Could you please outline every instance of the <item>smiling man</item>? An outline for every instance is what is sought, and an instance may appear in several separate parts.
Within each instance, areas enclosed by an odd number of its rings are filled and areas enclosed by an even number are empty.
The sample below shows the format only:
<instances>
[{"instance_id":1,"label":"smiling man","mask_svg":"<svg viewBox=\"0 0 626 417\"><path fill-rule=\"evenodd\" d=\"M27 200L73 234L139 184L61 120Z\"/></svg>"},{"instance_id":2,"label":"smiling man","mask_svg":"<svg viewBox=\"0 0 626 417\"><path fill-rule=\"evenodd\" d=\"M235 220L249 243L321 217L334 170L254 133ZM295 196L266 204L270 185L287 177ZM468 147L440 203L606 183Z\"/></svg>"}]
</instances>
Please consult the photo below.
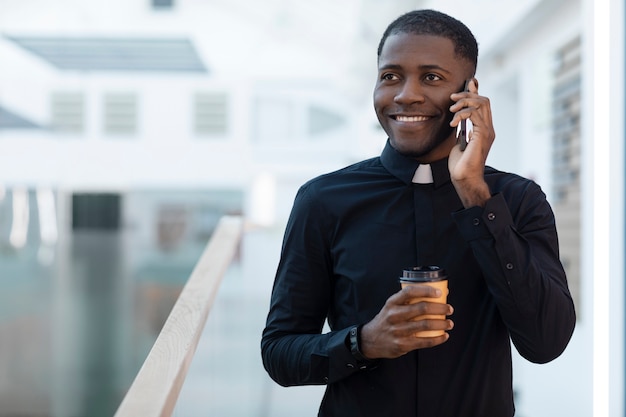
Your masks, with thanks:
<instances>
[{"instance_id":1,"label":"smiling man","mask_svg":"<svg viewBox=\"0 0 626 417\"><path fill-rule=\"evenodd\" d=\"M403 15L390 24L381 39L378 51L378 75L374 93L374 105L379 122L389 137L381 155L309 181L298 191L286 231L266 325L261 342L263 361L270 376L281 385L327 384L318 416L513 417L511 341L522 356L533 362L545 363L559 356L568 344L575 325L575 313L565 274L558 256L558 242L553 213L540 187L530 180L484 166L495 137L489 100L479 94L475 75L478 51L476 40L466 26L454 18L432 10L419 10ZM430 287L418 285L401 289L397 279L405 268L422 265L436 265L448 271L449 305L434 302L441 292ZM473 128L467 148L462 152L454 130L463 119L472 121ZM444 330L443 335L431 337L416 336L422 330ZM433 298L433 302L410 303L417 297ZM321 333L326 319L331 331ZM441 319L423 317L438 314Z\"/></svg>"}]
</instances>

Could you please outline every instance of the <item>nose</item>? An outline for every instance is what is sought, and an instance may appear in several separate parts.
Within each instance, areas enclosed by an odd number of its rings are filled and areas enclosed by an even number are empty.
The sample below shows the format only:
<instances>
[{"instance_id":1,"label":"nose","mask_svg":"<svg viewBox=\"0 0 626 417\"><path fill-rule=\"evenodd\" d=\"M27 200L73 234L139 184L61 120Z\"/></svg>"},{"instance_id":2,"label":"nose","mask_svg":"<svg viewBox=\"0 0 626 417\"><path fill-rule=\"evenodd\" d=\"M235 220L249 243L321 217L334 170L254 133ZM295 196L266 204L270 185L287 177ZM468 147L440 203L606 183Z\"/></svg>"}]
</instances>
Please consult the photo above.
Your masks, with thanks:
<instances>
[{"instance_id":1,"label":"nose","mask_svg":"<svg viewBox=\"0 0 626 417\"><path fill-rule=\"evenodd\" d=\"M402 85L395 95L394 100L397 104L405 105L414 103L423 102L424 98L422 87L418 80L407 79Z\"/></svg>"}]
</instances>

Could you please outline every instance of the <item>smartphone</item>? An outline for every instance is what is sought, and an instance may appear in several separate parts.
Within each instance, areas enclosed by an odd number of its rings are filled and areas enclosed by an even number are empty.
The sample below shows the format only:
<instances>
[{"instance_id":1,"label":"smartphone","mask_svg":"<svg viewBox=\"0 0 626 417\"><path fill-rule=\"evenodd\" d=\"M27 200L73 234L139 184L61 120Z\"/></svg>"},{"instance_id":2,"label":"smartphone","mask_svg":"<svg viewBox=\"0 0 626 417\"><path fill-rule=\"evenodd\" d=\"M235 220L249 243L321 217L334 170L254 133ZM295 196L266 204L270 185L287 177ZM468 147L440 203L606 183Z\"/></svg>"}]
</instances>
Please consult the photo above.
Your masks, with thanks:
<instances>
[{"instance_id":1,"label":"smartphone","mask_svg":"<svg viewBox=\"0 0 626 417\"><path fill-rule=\"evenodd\" d=\"M471 120L467 119L462 119L460 123L457 126L457 143L459 143L461 151L464 151L469 141L469 134L473 128ZM465 81L464 92L469 92L469 83L471 79Z\"/></svg>"}]
</instances>

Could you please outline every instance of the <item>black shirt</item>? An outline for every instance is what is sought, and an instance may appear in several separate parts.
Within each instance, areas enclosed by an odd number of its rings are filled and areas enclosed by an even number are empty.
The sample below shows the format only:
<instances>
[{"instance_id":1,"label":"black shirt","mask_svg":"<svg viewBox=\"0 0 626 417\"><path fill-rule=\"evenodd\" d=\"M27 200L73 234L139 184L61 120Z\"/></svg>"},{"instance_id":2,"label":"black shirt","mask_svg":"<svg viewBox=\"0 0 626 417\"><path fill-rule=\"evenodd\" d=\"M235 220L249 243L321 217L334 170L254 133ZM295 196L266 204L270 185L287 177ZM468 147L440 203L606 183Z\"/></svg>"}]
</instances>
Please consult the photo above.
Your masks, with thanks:
<instances>
[{"instance_id":1,"label":"black shirt","mask_svg":"<svg viewBox=\"0 0 626 417\"><path fill-rule=\"evenodd\" d=\"M264 365L271 377L281 385L328 384L320 409L319 416L390 416L449 417L470 416L509 417L514 415L510 339L524 358L541 364L561 355L570 339L575 323L574 308L558 253L558 242L553 213L540 187L532 181L487 167L484 175L493 196L484 207L464 209L450 180L446 159L432 164L433 184L413 184L411 180L419 163L396 152L388 142L380 157L373 158L311 180L299 189L287 227L261 346ZM447 342L434 348L417 350L396 359L382 359L371 369L359 369L346 344L347 333L352 326L369 322L380 310L389 296L401 289L398 280L403 268L419 265L439 265L449 273L449 303L454 307L454 327ZM326 319L332 331L321 334Z\"/></svg>"}]
</instances>

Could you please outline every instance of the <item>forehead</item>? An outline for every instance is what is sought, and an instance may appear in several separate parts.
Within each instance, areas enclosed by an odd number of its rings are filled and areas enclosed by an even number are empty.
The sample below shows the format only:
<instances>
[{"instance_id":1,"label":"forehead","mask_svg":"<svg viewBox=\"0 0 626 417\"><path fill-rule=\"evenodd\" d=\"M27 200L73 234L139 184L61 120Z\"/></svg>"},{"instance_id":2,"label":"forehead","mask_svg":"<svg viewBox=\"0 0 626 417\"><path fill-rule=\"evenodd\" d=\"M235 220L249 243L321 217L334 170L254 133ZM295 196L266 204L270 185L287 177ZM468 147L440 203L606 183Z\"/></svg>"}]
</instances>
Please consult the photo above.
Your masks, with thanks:
<instances>
[{"instance_id":1,"label":"forehead","mask_svg":"<svg viewBox=\"0 0 626 417\"><path fill-rule=\"evenodd\" d=\"M391 65L401 65L404 63L410 65L433 65L452 70L463 60L456 55L454 42L447 38L434 35L430 35L406 33L396 33L389 36L385 41L378 61L379 67L383 67Z\"/></svg>"}]
</instances>

